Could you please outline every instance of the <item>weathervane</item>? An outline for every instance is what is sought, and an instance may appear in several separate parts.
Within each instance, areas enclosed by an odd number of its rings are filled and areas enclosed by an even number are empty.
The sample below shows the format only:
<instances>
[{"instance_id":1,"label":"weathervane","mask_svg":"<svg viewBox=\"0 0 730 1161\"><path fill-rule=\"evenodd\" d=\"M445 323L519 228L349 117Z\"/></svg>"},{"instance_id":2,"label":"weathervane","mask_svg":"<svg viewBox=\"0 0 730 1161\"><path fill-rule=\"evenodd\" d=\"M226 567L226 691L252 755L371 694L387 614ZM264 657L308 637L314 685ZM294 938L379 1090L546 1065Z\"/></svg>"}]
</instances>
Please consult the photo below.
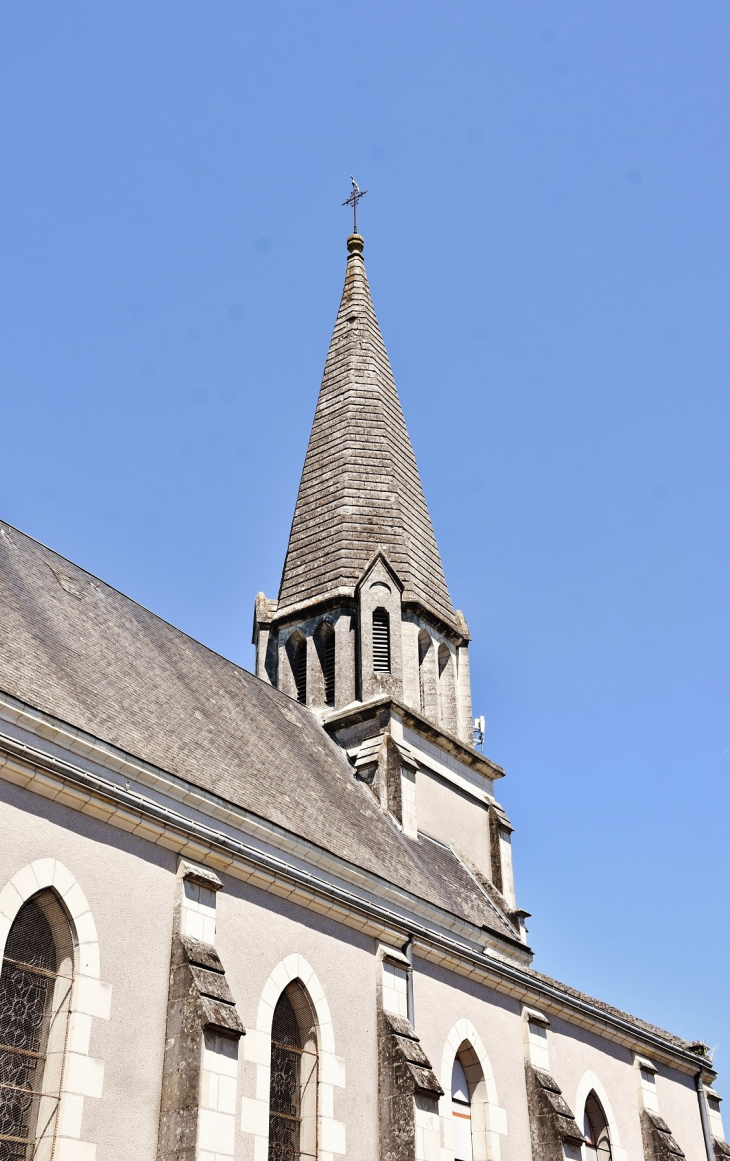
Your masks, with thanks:
<instances>
[{"instance_id":1,"label":"weathervane","mask_svg":"<svg viewBox=\"0 0 730 1161\"><path fill-rule=\"evenodd\" d=\"M351 175L352 190L351 194L341 205L351 205L353 209L353 233L357 235L357 207L358 201L369 191L365 190L360 190L354 178Z\"/></svg>"}]
</instances>

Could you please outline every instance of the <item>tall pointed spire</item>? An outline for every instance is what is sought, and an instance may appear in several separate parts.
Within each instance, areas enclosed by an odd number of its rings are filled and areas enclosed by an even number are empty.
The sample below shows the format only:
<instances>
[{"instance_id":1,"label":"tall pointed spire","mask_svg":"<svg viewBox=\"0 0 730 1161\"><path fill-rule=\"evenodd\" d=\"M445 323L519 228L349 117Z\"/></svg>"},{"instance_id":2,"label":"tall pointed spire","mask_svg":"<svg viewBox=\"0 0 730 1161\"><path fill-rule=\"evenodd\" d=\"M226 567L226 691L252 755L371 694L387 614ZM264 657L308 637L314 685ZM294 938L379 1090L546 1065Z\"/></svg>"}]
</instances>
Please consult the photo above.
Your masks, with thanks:
<instances>
[{"instance_id":1,"label":"tall pointed spire","mask_svg":"<svg viewBox=\"0 0 730 1161\"><path fill-rule=\"evenodd\" d=\"M355 233L348 238L348 260L343 293L329 349L300 484L279 593L279 610L353 591L370 559L381 549L404 584L403 601L417 601L453 625L455 616L390 365L373 307L363 261L363 238Z\"/></svg>"}]
</instances>

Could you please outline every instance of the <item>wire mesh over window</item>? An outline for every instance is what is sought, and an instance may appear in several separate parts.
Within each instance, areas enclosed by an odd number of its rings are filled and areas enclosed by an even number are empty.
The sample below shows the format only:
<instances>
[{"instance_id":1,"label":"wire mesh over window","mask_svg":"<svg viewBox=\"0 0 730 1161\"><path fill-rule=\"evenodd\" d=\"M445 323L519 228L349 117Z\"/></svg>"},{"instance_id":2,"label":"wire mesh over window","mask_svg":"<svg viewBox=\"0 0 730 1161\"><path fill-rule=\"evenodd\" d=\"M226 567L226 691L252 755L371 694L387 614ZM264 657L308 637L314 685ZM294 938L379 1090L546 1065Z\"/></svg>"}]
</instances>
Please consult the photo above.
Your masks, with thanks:
<instances>
[{"instance_id":1,"label":"wire mesh over window","mask_svg":"<svg viewBox=\"0 0 730 1161\"><path fill-rule=\"evenodd\" d=\"M317 1053L313 1019L310 1005L300 986L295 983L287 988L278 1001L273 1017L272 1034L268 1161L297 1161L301 1158L316 1158L317 1126L316 1095L317 1077Z\"/></svg>"},{"instance_id":2,"label":"wire mesh over window","mask_svg":"<svg viewBox=\"0 0 730 1161\"><path fill-rule=\"evenodd\" d=\"M375 672L390 672L391 667L390 648L389 617L387 610L380 608L373 611L373 668Z\"/></svg>"},{"instance_id":3,"label":"wire mesh over window","mask_svg":"<svg viewBox=\"0 0 730 1161\"><path fill-rule=\"evenodd\" d=\"M46 911L62 913L55 900L46 910L36 898L27 902L19 911L8 935L0 978L0 1161L30 1161L51 1156L56 1129L71 984L71 975L61 975L56 941Z\"/></svg>"}]
</instances>

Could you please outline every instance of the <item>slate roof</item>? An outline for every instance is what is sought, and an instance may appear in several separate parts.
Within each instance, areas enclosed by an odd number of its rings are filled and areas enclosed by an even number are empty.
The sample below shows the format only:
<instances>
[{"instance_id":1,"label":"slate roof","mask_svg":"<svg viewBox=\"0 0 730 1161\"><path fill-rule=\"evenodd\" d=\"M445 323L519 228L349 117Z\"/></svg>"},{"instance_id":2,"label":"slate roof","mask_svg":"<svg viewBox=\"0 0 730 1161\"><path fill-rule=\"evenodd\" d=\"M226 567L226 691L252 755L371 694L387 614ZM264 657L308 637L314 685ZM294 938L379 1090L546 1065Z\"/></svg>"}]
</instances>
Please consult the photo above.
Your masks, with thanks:
<instances>
[{"instance_id":1,"label":"slate roof","mask_svg":"<svg viewBox=\"0 0 730 1161\"><path fill-rule=\"evenodd\" d=\"M594 997L544 974L530 966L522 969L525 975L532 977L539 984L545 984L565 995L587 1003L609 1016L628 1022L641 1032L660 1037L683 1051L692 1051L701 1056L709 1052L708 1046L701 1041L690 1041Z\"/></svg>"},{"instance_id":2,"label":"slate roof","mask_svg":"<svg viewBox=\"0 0 730 1161\"><path fill-rule=\"evenodd\" d=\"M454 853L429 839L410 840L377 808L368 790L356 779L344 753L303 706L191 638L114 589L17 530L0 523L0 690L5 692L144 761L192 782L399 886L457 916L515 940L515 932L478 887Z\"/></svg>"},{"instance_id":3,"label":"slate roof","mask_svg":"<svg viewBox=\"0 0 730 1161\"><path fill-rule=\"evenodd\" d=\"M295 508L279 594L279 611L344 590L353 591L364 569L379 548L383 549L405 586L404 599L419 601L453 624L454 613L413 451L372 302L362 256L362 239L355 234L348 239L349 252L344 289L328 353Z\"/></svg>"}]
</instances>

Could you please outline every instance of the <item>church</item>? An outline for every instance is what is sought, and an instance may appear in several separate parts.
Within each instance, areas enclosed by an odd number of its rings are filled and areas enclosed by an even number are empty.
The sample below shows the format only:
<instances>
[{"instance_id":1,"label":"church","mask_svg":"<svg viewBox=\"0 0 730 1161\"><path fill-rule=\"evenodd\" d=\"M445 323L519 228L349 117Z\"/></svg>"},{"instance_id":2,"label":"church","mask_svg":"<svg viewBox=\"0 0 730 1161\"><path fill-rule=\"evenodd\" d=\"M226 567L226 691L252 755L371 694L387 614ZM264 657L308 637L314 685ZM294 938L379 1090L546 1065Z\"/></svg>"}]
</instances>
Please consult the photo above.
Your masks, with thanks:
<instances>
[{"instance_id":1,"label":"church","mask_svg":"<svg viewBox=\"0 0 730 1161\"><path fill-rule=\"evenodd\" d=\"M116 590L4 522L0 531L0 1161L580 1161L716 1161L728 1157L710 1051L534 970L526 920L514 887L511 822L498 800L503 770L474 745L467 621L451 600L413 452L367 282L360 234L349 236L344 289L327 357L277 597L256 596L253 620L255 675L216 654Z\"/></svg>"}]
</instances>

